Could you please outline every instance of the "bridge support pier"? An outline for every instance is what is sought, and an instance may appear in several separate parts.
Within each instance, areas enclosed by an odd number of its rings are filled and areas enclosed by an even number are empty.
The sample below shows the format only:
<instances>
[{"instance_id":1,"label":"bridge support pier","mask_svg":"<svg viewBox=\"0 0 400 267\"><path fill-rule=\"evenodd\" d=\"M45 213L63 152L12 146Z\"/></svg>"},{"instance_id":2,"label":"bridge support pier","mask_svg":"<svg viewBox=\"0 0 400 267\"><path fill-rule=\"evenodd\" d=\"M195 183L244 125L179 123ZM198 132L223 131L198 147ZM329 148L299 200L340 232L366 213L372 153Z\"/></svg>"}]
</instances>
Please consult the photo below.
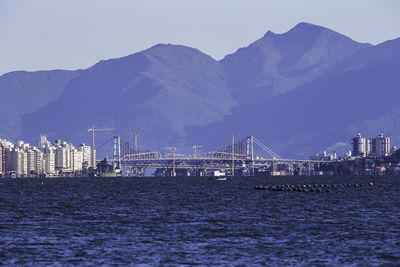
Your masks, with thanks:
<instances>
[{"instance_id":1,"label":"bridge support pier","mask_svg":"<svg viewBox=\"0 0 400 267\"><path fill-rule=\"evenodd\" d=\"M144 176L145 168L141 167L132 167L131 170L131 175L135 177L142 177Z\"/></svg>"}]
</instances>

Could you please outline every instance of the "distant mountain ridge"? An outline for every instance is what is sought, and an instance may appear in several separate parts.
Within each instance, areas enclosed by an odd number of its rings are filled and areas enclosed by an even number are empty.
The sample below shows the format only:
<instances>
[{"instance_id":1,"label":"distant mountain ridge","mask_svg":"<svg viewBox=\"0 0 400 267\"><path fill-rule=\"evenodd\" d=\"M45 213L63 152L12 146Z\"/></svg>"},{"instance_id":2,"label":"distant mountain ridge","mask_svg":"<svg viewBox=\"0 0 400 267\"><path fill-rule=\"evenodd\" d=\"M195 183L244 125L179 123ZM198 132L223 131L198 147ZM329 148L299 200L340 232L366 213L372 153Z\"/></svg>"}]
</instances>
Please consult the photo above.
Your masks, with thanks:
<instances>
[{"instance_id":1,"label":"distant mountain ridge","mask_svg":"<svg viewBox=\"0 0 400 267\"><path fill-rule=\"evenodd\" d=\"M345 36L325 28L307 23L301 23L286 33L278 34L268 32L259 40L218 61L196 49L177 45L160 44L138 53L121 58L101 61L88 69L73 71L14 72L0 76L0 122L0 136L13 140L17 138L36 142L40 133L47 133L50 139L61 138L75 142L90 141L87 128L93 125L117 128L114 134L126 136L129 131L136 130L140 133L140 145L144 148L164 150L166 146L176 146L182 151L190 151L193 144L204 144L204 150L212 150L229 143L229 134L209 134L215 132L226 132L239 131L243 135L255 135L279 154L287 157L302 158L325 149L334 149L340 152L350 148L348 139L360 129L369 134L383 132L392 136L394 142L400 142L400 125L393 114L400 114L398 100L400 57L400 39L389 41L376 46L356 42ZM105 134L98 134L98 144L104 143L109 137Z\"/></svg>"},{"instance_id":2,"label":"distant mountain ridge","mask_svg":"<svg viewBox=\"0 0 400 267\"><path fill-rule=\"evenodd\" d=\"M28 114L35 111L40 107L49 103L60 96L64 89L64 86L74 77L79 75L79 71L72 71L56 70L54 71L43 71L31 72L19 71L3 74L0 78L0 128L0 135L9 139L13 139L22 134L22 125L21 118L22 114Z\"/></svg>"},{"instance_id":3,"label":"distant mountain ridge","mask_svg":"<svg viewBox=\"0 0 400 267\"><path fill-rule=\"evenodd\" d=\"M229 72L228 85L234 87L244 87L256 90L262 90L264 94L277 95L285 93L299 85L310 81L320 75L323 71L356 52L372 45L358 43L345 36L325 28L305 23L301 23L286 33L282 34L275 34L270 31L266 33L264 37L253 43L248 47L240 49L233 54L226 56L221 62Z\"/></svg>"}]
</instances>

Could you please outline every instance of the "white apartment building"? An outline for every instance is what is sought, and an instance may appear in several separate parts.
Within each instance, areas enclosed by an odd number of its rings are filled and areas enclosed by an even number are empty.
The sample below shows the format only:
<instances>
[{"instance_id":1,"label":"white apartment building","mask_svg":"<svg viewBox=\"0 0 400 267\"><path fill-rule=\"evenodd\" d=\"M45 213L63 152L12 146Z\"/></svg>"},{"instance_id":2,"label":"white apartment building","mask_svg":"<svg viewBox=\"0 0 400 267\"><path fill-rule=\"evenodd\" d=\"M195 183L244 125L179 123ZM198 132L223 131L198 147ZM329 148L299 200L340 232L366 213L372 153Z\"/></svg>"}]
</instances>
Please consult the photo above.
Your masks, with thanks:
<instances>
[{"instance_id":1,"label":"white apartment building","mask_svg":"<svg viewBox=\"0 0 400 267\"><path fill-rule=\"evenodd\" d=\"M390 138L388 137L384 137L383 133L382 133L377 137L372 139L372 154L377 155L383 155L381 156L388 155L390 152Z\"/></svg>"},{"instance_id":2,"label":"white apartment building","mask_svg":"<svg viewBox=\"0 0 400 267\"><path fill-rule=\"evenodd\" d=\"M43 164L44 172L48 175L54 175L55 171L55 155L54 148L47 148L44 153L43 156Z\"/></svg>"},{"instance_id":3,"label":"white apartment building","mask_svg":"<svg viewBox=\"0 0 400 267\"><path fill-rule=\"evenodd\" d=\"M361 136L360 132L355 138L352 138L352 156L363 156L363 157L369 154L371 150L371 141L370 139L361 137Z\"/></svg>"},{"instance_id":4,"label":"white apartment building","mask_svg":"<svg viewBox=\"0 0 400 267\"><path fill-rule=\"evenodd\" d=\"M55 163L55 167L58 171L62 170L64 172L71 172L80 171L82 170L84 154L84 150L80 149L76 149L72 144L69 144L65 142L60 142L56 144Z\"/></svg>"},{"instance_id":5,"label":"white apartment building","mask_svg":"<svg viewBox=\"0 0 400 267\"><path fill-rule=\"evenodd\" d=\"M35 151L35 170L38 174L42 174L44 173L43 158L43 152L37 149Z\"/></svg>"},{"instance_id":6,"label":"white apartment building","mask_svg":"<svg viewBox=\"0 0 400 267\"><path fill-rule=\"evenodd\" d=\"M352 156L362 156L364 157L369 155L382 156L388 155L390 152L390 138L388 137L384 137L383 133L381 133L378 137L370 139L361 137L361 134L359 134L354 138L352 138Z\"/></svg>"},{"instance_id":7,"label":"white apartment building","mask_svg":"<svg viewBox=\"0 0 400 267\"><path fill-rule=\"evenodd\" d=\"M7 171L11 172L15 172L16 174L20 174L22 173L21 168L21 155L18 150L13 149L9 149L8 151L7 149Z\"/></svg>"},{"instance_id":8,"label":"white apartment building","mask_svg":"<svg viewBox=\"0 0 400 267\"><path fill-rule=\"evenodd\" d=\"M46 175L53 176L55 173L55 147L48 141L46 135L41 133L40 138L38 145L39 150L42 152L42 170Z\"/></svg>"},{"instance_id":9,"label":"white apartment building","mask_svg":"<svg viewBox=\"0 0 400 267\"><path fill-rule=\"evenodd\" d=\"M29 176L32 174L43 174L43 152L38 149L35 147L31 147L26 151L27 155L27 167L28 171L27 172Z\"/></svg>"},{"instance_id":10,"label":"white apartment building","mask_svg":"<svg viewBox=\"0 0 400 267\"><path fill-rule=\"evenodd\" d=\"M38 144L38 148L42 150L44 150L46 148L51 146L51 144L47 139L46 135L45 134L41 134L40 137L39 143Z\"/></svg>"},{"instance_id":11,"label":"white apartment building","mask_svg":"<svg viewBox=\"0 0 400 267\"><path fill-rule=\"evenodd\" d=\"M91 152L92 154L91 148L90 146L86 146L83 142L78 148L79 149L77 150L82 152L82 165L87 167L88 168L93 166L92 161Z\"/></svg>"},{"instance_id":12,"label":"white apartment building","mask_svg":"<svg viewBox=\"0 0 400 267\"><path fill-rule=\"evenodd\" d=\"M55 159L55 166L56 170L69 171L71 166L71 159L70 152L69 148L65 145L61 146L59 146L56 148Z\"/></svg>"},{"instance_id":13,"label":"white apartment building","mask_svg":"<svg viewBox=\"0 0 400 267\"><path fill-rule=\"evenodd\" d=\"M36 164L35 159L36 161L35 151L32 149L28 149L27 154L27 173L30 174L33 172L36 172Z\"/></svg>"},{"instance_id":14,"label":"white apartment building","mask_svg":"<svg viewBox=\"0 0 400 267\"><path fill-rule=\"evenodd\" d=\"M79 149L72 148L71 151L70 156L71 154L72 171L81 171L82 169L83 156L83 152L78 150Z\"/></svg>"},{"instance_id":15,"label":"white apartment building","mask_svg":"<svg viewBox=\"0 0 400 267\"><path fill-rule=\"evenodd\" d=\"M27 174L28 176L27 161L27 152L23 150L20 151L21 155L21 160L22 158L21 166L22 174L26 176Z\"/></svg>"},{"instance_id":16,"label":"white apartment building","mask_svg":"<svg viewBox=\"0 0 400 267\"><path fill-rule=\"evenodd\" d=\"M12 148L8 150L7 151L7 171L13 172L17 174L19 176L26 176L28 173L28 164L27 159L28 161L27 152L17 147L16 148Z\"/></svg>"},{"instance_id":17,"label":"white apartment building","mask_svg":"<svg viewBox=\"0 0 400 267\"><path fill-rule=\"evenodd\" d=\"M7 171L7 150L13 147L14 145L10 142L3 139L0 139L0 163L0 174L5 174Z\"/></svg>"}]
</instances>

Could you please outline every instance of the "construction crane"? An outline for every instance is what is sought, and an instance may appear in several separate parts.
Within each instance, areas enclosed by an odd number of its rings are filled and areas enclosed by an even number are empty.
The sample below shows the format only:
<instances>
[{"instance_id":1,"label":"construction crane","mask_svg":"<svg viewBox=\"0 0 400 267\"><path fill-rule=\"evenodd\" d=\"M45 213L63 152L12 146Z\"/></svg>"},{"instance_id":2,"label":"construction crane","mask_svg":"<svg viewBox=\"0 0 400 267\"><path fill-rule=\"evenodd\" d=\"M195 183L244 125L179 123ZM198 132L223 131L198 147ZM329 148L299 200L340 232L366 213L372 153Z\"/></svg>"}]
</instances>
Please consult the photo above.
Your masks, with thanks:
<instances>
[{"instance_id":1,"label":"construction crane","mask_svg":"<svg viewBox=\"0 0 400 267\"><path fill-rule=\"evenodd\" d=\"M112 131L116 129L114 128L96 128L94 125L93 127L88 129L88 132L92 132L92 151L91 156L92 166L94 169L96 165L95 150L95 132L100 131Z\"/></svg>"},{"instance_id":2,"label":"construction crane","mask_svg":"<svg viewBox=\"0 0 400 267\"><path fill-rule=\"evenodd\" d=\"M198 148L202 148L204 146L199 145L195 145L192 147L194 150L194 157L196 160L197 156L197 150Z\"/></svg>"},{"instance_id":3,"label":"construction crane","mask_svg":"<svg viewBox=\"0 0 400 267\"><path fill-rule=\"evenodd\" d=\"M173 162L172 166L173 168L171 177L172 176L176 176L175 169L175 155L176 147L168 147L168 149L172 150L173 156Z\"/></svg>"}]
</instances>

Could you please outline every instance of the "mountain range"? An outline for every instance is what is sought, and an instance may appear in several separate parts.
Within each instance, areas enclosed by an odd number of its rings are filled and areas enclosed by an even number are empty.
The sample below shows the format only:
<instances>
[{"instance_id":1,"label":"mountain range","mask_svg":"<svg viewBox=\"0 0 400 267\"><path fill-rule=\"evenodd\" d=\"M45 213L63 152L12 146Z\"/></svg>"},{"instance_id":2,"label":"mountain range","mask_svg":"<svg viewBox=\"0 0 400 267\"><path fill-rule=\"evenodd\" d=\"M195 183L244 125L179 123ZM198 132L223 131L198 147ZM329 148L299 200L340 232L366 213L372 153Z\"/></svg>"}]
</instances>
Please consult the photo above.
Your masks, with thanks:
<instances>
[{"instance_id":1,"label":"mountain range","mask_svg":"<svg viewBox=\"0 0 400 267\"><path fill-rule=\"evenodd\" d=\"M381 132L391 137L393 146L400 142L400 104L398 100L400 80L400 38L375 45L357 42L339 33L323 27L307 23L300 23L286 33L276 34L269 31L260 39L218 61L196 49L179 45L161 44L125 57L101 61L88 69L71 71L59 70L30 72L20 71L0 75L0 137L12 140L23 139L35 144L41 133L46 133L50 140L59 138L77 143L91 140L87 130L91 126L116 128L113 133L99 133L96 137L97 145L103 144L113 135L120 135L127 139L127 133L133 130L139 132L139 149L165 150L169 146L176 146L178 151L189 152L194 144L202 145L204 151L210 151L229 144L232 132L236 132L238 139L252 134L281 156L287 158L306 158L311 154L325 150L343 152L350 149L350 138L360 132L365 136L375 137ZM110 154L112 149L109 143L99 154Z\"/></svg>"}]
</instances>

